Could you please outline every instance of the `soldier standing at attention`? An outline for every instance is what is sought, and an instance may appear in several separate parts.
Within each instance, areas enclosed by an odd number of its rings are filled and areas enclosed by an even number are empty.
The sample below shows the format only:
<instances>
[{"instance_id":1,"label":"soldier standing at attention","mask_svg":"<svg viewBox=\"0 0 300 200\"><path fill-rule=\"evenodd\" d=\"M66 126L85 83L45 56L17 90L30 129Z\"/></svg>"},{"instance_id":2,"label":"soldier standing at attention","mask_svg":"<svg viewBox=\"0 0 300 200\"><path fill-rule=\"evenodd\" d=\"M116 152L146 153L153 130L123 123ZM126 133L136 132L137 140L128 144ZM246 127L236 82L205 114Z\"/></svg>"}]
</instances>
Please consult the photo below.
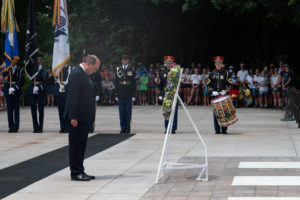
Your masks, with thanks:
<instances>
[{"instance_id":1,"label":"soldier standing at attention","mask_svg":"<svg viewBox=\"0 0 300 200\"><path fill-rule=\"evenodd\" d=\"M68 133L69 131L69 127L68 122L64 114L65 109L67 92L66 87L68 83L68 79L71 72L72 68L71 66L65 65L61 72L60 72L58 77L56 81L55 90L55 92L54 93L58 108L59 114L60 125L60 129L59 133Z\"/></svg>"},{"instance_id":2,"label":"soldier standing at attention","mask_svg":"<svg viewBox=\"0 0 300 200\"><path fill-rule=\"evenodd\" d=\"M8 76L8 80L4 85L3 90L6 100L7 106L8 124L9 128L8 132L11 133L17 133L19 128L20 118L19 108L20 106L20 97L22 93L22 87L23 87L25 83L25 79L23 70L24 69L18 66L16 62L14 65L13 63L10 70L8 71L3 72L3 76L6 77Z\"/></svg>"},{"instance_id":3,"label":"soldier standing at attention","mask_svg":"<svg viewBox=\"0 0 300 200\"><path fill-rule=\"evenodd\" d=\"M37 55L38 63L38 73L35 78L31 80L30 84L28 88L28 92L30 96L30 101L31 111L33 123L33 133L42 133L43 131L44 110L44 106L45 92L46 85L49 75L48 76L48 71L44 66L43 68L42 61L43 55L39 54ZM39 116L39 121L37 118L37 110L38 108Z\"/></svg>"},{"instance_id":4,"label":"soldier standing at attention","mask_svg":"<svg viewBox=\"0 0 300 200\"><path fill-rule=\"evenodd\" d=\"M216 69L215 71L209 74L209 78L206 81L210 95L215 98L221 95L225 95L226 94L228 90L226 89L232 84L231 79L229 76L229 72L225 71L222 67L223 66L224 58L220 56L216 56L213 60L214 60ZM217 121L217 119L214 113L213 112L214 122L215 134L220 134L220 126ZM222 132L223 134L227 134L227 127L222 127Z\"/></svg>"},{"instance_id":5,"label":"soldier standing at attention","mask_svg":"<svg viewBox=\"0 0 300 200\"><path fill-rule=\"evenodd\" d=\"M116 101L118 101L119 109L120 124L121 128L120 132L121 134L126 133L130 133L131 129L131 124L132 106L132 102L135 101L136 86L135 73L135 69L129 65L129 60L130 62L129 56L125 55L123 55L122 57L121 55L121 60L122 66L118 67L117 66L116 79Z\"/></svg>"}]
</instances>

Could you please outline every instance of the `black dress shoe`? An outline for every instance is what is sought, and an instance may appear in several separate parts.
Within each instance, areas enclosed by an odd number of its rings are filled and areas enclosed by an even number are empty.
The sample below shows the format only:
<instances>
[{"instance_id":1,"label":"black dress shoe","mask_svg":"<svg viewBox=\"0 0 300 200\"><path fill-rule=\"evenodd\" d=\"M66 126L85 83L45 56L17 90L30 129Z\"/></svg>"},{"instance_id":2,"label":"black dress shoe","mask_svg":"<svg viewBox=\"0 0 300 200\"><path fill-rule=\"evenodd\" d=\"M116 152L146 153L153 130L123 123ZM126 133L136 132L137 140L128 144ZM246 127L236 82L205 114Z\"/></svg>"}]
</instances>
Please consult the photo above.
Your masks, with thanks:
<instances>
[{"instance_id":1,"label":"black dress shoe","mask_svg":"<svg viewBox=\"0 0 300 200\"><path fill-rule=\"evenodd\" d=\"M220 131L216 131L215 134L220 134L221 132Z\"/></svg>"},{"instance_id":2,"label":"black dress shoe","mask_svg":"<svg viewBox=\"0 0 300 200\"><path fill-rule=\"evenodd\" d=\"M222 134L227 134L227 131L222 131Z\"/></svg>"},{"instance_id":3,"label":"black dress shoe","mask_svg":"<svg viewBox=\"0 0 300 200\"><path fill-rule=\"evenodd\" d=\"M43 133L43 130L38 130L38 133Z\"/></svg>"},{"instance_id":4,"label":"black dress shoe","mask_svg":"<svg viewBox=\"0 0 300 200\"><path fill-rule=\"evenodd\" d=\"M120 135L121 134L125 133L125 129L121 129L120 131Z\"/></svg>"},{"instance_id":5,"label":"black dress shoe","mask_svg":"<svg viewBox=\"0 0 300 200\"><path fill-rule=\"evenodd\" d=\"M95 176L92 176L85 173L83 173L85 176L90 178L91 179L95 179Z\"/></svg>"},{"instance_id":6,"label":"black dress shoe","mask_svg":"<svg viewBox=\"0 0 300 200\"><path fill-rule=\"evenodd\" d=\"M12 129L10 129L9 128L8 133L14 133Z\"/></svg>"},{"instance_id":7,"label":"black dress shoe","mask_svg":"<svg viewBox=\"0 0 300 200\"><path fill-rule=\"evenodd\" d=\"M13 130L13 133L18 133L18 130Z\"/></svg>"},{"instance_id":8,"label":"black dress shoe","mask_svg":"<svg viewBox=\"0 0 300 200\"><path fill-rule=\"evenodd\" d=\"M64 133L64 130L61 129L59 132L60 133Z\"/></svg>"},{"instance_id":9,"label":"black dress shoe","mask_svg":"<svg viewBox=\"0 0 300 200\"><path fill-rule=\"evenodd\" d=\"M83 173L78 174L73 176L71 176L71 180L78 181L90 181L91 179L91 178L87 176Z\"/></svg>"},{"instance_id":10,"label":"black dress shoe","mask_svg":"<svg viewBox=\"0 0 300 200\"><path fill-rule=\"evenodd\" d=\"M130 130L126 130L125 133L128 134L130 133Z\"/></svg>"},{"instance_id":11,"label":"black dress shoe","mask_svg":"<svg viewBox=\"0 0 300 200\"><path fill-rule=\"evenodd\" d=\"M172 134L176 134L176 131L174 130L172 130Z\"/></svg>"},{"instance_id":12,"label":"black dress shoe","mask_svg":"<svg viewBox=\"0 0 300 200\"><path fill-rule=\"evenodd\" d=\"M38 133L38 130L33 130L33 133Z\"/></svg>"},{"instance_id":13,"label":"black dress shoe","mask_svg":"<svg viewBox=\"0 0 300 200\"><path fill-rule=\"evenodd\" d=\"M89 130L89 133L94 133L94 130Z\"/></svg>"}]
</instances>

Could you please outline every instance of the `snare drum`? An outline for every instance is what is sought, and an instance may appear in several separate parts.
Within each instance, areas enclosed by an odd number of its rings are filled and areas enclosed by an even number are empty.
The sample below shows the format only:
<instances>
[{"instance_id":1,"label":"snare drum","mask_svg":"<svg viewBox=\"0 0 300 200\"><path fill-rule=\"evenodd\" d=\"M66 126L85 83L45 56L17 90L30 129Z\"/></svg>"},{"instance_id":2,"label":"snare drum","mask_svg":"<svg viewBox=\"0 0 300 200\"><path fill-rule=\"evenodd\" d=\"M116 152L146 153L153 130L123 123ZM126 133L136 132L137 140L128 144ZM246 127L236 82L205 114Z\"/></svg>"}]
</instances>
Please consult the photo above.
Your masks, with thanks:
<instances>
[{"instance_id":1,"label":"snare drum","mask_svg":"<svg viewBox=\"0 0 300 200\"><path fill-rule=\"evenodd\" d=\"M235 109L233 105L231 100L230 95L226 95L215 98L211 102L212 106L218 122L221 127L227 127L237 122L238 120Z\"/></svg>"}]
</instances>

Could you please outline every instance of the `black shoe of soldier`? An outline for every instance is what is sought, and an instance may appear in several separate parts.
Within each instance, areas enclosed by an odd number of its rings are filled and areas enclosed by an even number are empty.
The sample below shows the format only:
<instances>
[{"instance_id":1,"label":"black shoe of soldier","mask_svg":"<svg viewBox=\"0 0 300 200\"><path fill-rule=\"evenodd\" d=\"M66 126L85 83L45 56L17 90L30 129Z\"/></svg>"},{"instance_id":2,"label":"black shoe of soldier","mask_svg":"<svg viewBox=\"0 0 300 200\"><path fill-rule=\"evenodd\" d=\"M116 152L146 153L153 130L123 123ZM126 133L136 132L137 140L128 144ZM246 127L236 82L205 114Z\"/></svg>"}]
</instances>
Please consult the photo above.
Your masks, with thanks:
<instances>
[{"instance_id":1,"label":"black shoe of soldier","mask_svg":"<svg viewBox=\"0 0 300 200\"><path fill-rule=\"evenodd\" d=\"M172 134L176 134L176 131L174 130L172 130Z\"/></svg>"},{"instance_id":2,"label":"black shoe of soldier","mask_svg":"<svg viewBox=\"0 0 300 200\"><path fill-rule=\"evenodd\" d=\"M33 133L38 133L38 130L33 130Z\"/></svg>"},{"instance_id":3,"label":"black shoe of soldier","mask_svg":"<svg viewBox=\"0 0 300 200\"><path fill-rule=\"evenodd\" d=\"M43 133L43 130L38 130L38 133Z\"/></svg>"},{"instance_id":4,"label":"black shoe of soldier","mask_svg":"<svg viewBox=\"0 0 300 200\"><path fill-rule=\"evenodd\" d=\"M8 133L14 133L14 132L11 128L10 130L9 128Z\"/></svg>"},{"instance_id":5,"label":"black shoe of soldier","mask_svg":"<svg viewBox=\"0 0 300 200\"><path fill-rule=\"evenodd\" d=\"M130 133L130 130L126 130L125 133L128 134Z\"/></svg>"},{"instance_id":6,"label":"black shoe of soldier","mask_svg":"<svg viewBox=\"0 0 300 200\"><path fill-rule=\"evenodd\" d=\"M222 134L227 134L227 131L222 131Z\"/></svg>"},{"instance_id":7,"label":"black shoe of soldier","mask_svg":"<svg viewBox=\"0 0 300 200\"><path fill-rule=\"evenodd\" d=\"M220 134L221 132L220 131L216 131L215 134Z\"/></svg>"},{"instance_id":8,"label":"black shoe of soldier","mask_svg":"<svg viewBox=\"0 0 300 200\"><path fill-rule=\"evenodd\" d=\"M125 129L121 129L120 131L120 135L121 134L125 133Z\"/></svg>"}]
</instances>

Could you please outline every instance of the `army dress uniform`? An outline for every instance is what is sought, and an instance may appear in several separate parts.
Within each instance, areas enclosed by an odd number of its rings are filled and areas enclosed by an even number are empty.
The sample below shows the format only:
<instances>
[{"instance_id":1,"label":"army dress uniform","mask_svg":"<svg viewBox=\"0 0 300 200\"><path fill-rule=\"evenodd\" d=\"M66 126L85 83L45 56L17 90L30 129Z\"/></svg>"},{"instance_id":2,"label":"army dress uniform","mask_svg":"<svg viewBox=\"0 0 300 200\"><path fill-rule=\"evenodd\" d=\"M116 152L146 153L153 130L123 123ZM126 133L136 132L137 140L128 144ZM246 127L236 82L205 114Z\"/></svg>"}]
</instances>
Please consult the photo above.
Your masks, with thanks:
<instances>
[{"instance_id":1,"label":"army dress uniform","mask_svg":"<svg viewBox=\"0 0 300 200\"><path fill-rule=\"evenodd\" d=\"M115 84L116 82L116 97L118 98L119 110L120 123L121 129L120 133L130 133L131 127L132 104L132 100L135 96L136 90L135 69L132 67L128 65L123 65L119 67L117 67L117 73Z\"/></svg>"},{"instance_id":2,"label":"army dress uniform","mask_svg":"<svg viewBox=\"0 0 300 200\"><path fill-rule=\"evenodd\" d=\"M101 87L101 76L99 71L96 72L90 75L89 76L92 82L93 87L93 91L95 98L96 103L95 104L95 112L92 119L91 124L89 126L89 133L94 133L95 125L96 125L95 121L96 115L97 103L100 99L102 85Z\"/></svg>"},{"instance_id":3,"label":"army dress uniform","mask_svg":"<svg viewBox=\"0 0 300 200\"><path fill-rule=\"evenodd\" d=\"M22 92L22 87L23 87L25 83L25 79L24 75L23 68L20 67L15 65L16 66L12 66L9 70L10 72L7 71L3 73L3 77L8 77L8 81L5 84L3 88L3 92L4 92L7 104L7 108L8 124L9 128L8 132L11 133L17 133L19 129L20 117L20 113L19 109L20 105L20 99ZM10 77L9 73L11 73L11 80L10 79ZM10 85L10 81L11 81L11 88Z\"/></svg>"},{"instance_id":4,"label":"army dress uniform","mask_svg":"<svg viewBox=\"0 0 300 200\"><path fill-rule=\"evenodd\" d=\"M168 83L167 78L167 74L168 76L169 70L165 67L167 66L163 66L161 69L160 77L161 81L161 96L164 97L165 95L164 89L167 87ZM172 128L172 132L170 133L174 134L176 133L178 121L178 104L177 102L175 109L174 119L173 121ZM171 64L175 62L175 58L172 56L165 56L164 59L164 63L167 64ZM164 123L165 127L165 134L168 128L169 120L165 119Z\"/></svg>"},{"instance_id":5,"label":"army dress uniform","mask_svg":"<svg viewBox=\"0 0 300 200\"><path fill-rule=\"evenodd\" d=\"M67 92L66 87L68 83L69 74L71 73L72 67L67 65L65 65L65 66L59 74L58 78L55 85L55 91L54 93L58 108L59 114L60 125L60 129L59 133L67 133L69 130L69 124L67 119L64 115L65 108L66 102Z\"/></svg>"},{"instance_id":6,"label":"army dress uniform","mask_svg":"<svg viewBox=\"0 0 300 200\"><path fill-rule=\"evenodd\" d=\"M229 72L228 72L223 69L218 70L216 69L215 71L209 74L209 78L206 81L211 98L213 98L217 97L221 95L225 95L227 93L230 86L232 82L231 81L230 75ZM218 123L217 119L214 113L213 112L214 121L214 125L215 133L218 134L220 133L220 127ZM224 58L220 56L218 56L214 58L215 63L222 63L224 62ZM227 134L227 127L222 127L222 132L223 134Z\"/></svg>"},{"instance_id":7,"label":"army dress uniform","mask_svg":"<svg viewBox=\"0 0 300 200\"><path fill-rule=\"evenodd\" d=\"M28 93L30 97L30 102L31 110L33 125L33 132L36 133L42 133L43 131L44 110L44 102L46 91L46 86L49 75L48 74L48 70L40 64L38 71L39 69L38 73L34 79L30 81L30 83L28 89ZM39 121L37 118L37 109L39 113Z\"/></svg>"}]
</instances>

